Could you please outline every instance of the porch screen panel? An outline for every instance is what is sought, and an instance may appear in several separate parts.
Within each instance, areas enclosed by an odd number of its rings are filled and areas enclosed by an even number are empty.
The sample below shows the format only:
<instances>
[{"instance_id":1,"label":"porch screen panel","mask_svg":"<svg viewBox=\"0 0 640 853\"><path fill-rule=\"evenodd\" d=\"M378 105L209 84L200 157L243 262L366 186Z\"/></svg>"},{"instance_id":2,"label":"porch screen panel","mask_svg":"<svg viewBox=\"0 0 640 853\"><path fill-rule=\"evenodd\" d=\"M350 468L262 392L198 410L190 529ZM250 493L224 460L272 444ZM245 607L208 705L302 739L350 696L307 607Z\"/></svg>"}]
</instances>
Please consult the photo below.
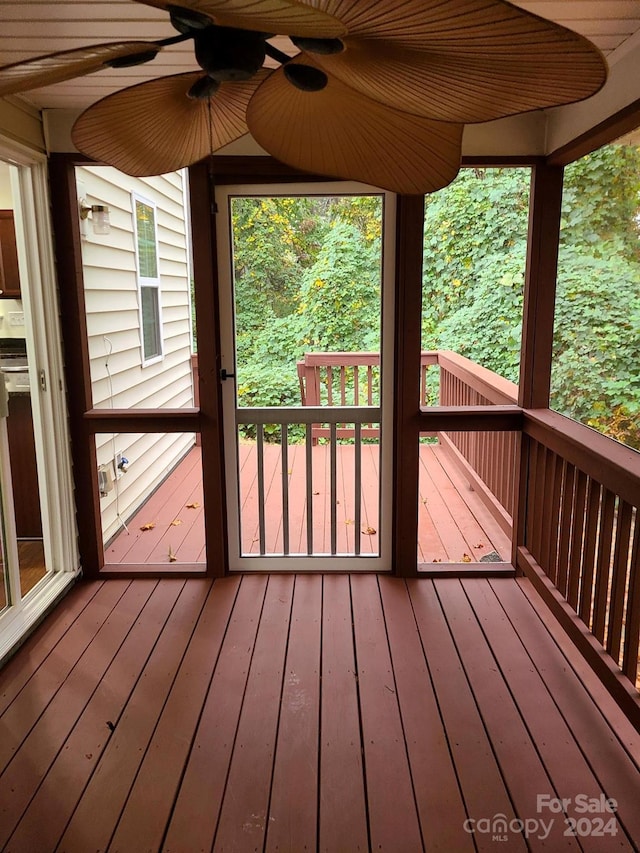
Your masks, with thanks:
<instances>
[{"instance_id":1,"label":"porch screen panel","mask_svg":"<svg viewBox=\"0 0 640 853\"><path fill-rule=\"evenodd\" d=\"M551 408L636 450L640 450L640 381L638 374L640 349L640 141L636 132L594 152L565 168L562 207L562 225L559 252L551 383Z\"/></svg>"},{"instance_id":2,"label":"porch screen panel","mask_svg":"<svg viewBox=\"0 0 640 853\"><path fill-rule=\"evenodd\" d=\"M109 208L110 230L108 234L94 234L90 218L83 221L81 242L90 375L93 408L147 409L161 410L196 407L198 366L189 243L187 177L181 172L147 178L133 178L110 167L84 166L76 168L78 195L86 199L88 204L101 204Z\"/></svg>"}]
</instances>

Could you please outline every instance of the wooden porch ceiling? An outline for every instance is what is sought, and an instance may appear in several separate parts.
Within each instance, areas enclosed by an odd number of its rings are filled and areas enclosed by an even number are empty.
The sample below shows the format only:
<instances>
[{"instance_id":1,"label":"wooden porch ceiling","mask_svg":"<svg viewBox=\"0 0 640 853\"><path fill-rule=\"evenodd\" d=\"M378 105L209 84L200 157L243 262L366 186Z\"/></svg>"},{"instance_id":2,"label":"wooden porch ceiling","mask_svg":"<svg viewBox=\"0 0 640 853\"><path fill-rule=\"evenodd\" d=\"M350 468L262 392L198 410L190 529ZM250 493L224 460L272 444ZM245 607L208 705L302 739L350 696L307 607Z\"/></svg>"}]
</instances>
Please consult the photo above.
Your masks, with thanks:
<instances>
[{"instance_id":1,"label":"wooden porch ceiling","mask_svg":"<svg viewBox=\"0 0 640 853\"><path fill-rule=\"evenodd\" d=\"M448 579L407 581L370 575L329 576L254 575L216 580L125 580L79 584L0 674L0 847L8 851L166 850L393 851L497 849L482 820L502 815L509 823L500 850L633 850L640 844L640 735L635 732L554 622L526 579ZM566 836L564 816L537 804L540 796L548 803L567 798L567 816L582 820L579 837ZM616 811L581 812L581 796L601 805L601 796L616 799ZM584 830L610 827L602 837ZM516 822L528 820L525 840Z\"/></svg>"},{"instance_id":2,"label":"wooden porch ceiling","mask_svg":"<svg viewBox=\"0 0 640 853\"><path fill-rule=\"evenodd\" d=\"M175 32L163 10L142 3L101 0L79 3L67 0L50 3L27 0L27 2L3 2L0 6L0 26L3 36L0 52L0 64L4 65L47 53L113 41L161 39L173 36ZM579 32L594 42L610 60L636 38L640 23L640 0L510 0L513 4ZM189 44L178 44L165 49L153 62L146 65L93 74L79 79L42 88L26 94L26 99L39 108L54 109L82 109L113 91L151 79L194 69L193 51ZM287 38L276 40L278 48L291 52L293 47Z\"/></svg>"}]
</instances>

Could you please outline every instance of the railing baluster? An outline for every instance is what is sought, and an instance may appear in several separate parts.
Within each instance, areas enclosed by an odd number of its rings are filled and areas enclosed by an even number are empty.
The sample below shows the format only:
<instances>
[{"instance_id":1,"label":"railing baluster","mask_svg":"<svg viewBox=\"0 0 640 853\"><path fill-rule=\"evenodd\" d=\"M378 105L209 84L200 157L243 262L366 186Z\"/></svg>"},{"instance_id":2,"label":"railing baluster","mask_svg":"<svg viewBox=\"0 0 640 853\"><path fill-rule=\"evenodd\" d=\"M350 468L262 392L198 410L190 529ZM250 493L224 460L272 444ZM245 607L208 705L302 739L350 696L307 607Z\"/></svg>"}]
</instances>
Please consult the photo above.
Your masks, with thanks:
<instances>
[{"instance_id":1,"label":"railing baluster","mask_svg":"<svg viewBox=\"0 0 640 853\"><path fill-rule=\"evenodd\" d=\"M327 366L327 406L333 406L333 369L331 366Z\"/></svg>"},{"instance_id":2,"label":"railing baluster","mask_svg":"<svg viewBox=\"0 0 640 853\"><path fill-rule=\"evenodd\" d=\"M540 545L540 556L538 561L547 574L551 577L552 565L551 554L554 549L554 532L557 536L557 529L555 521L558 516L549 511L549 504L553 502L554 496L554 489L558 464L558 456L547 449L547 457L545 483L542 512L544 522L542 526L542 531ZM559 488L558 490L558 502L560 499Z\"/></svg>"},{"instance_id":3,"label":"railing baluster","mask_svg":"<svg viewBox=\"0 0 640 853\"><path fill-rule=\"evenodd\" d=\"M579 615L586 625L590 625L592 606L596 548L598 533L598 517L601 499L601 489L600 484L591 478L589 478L584 541L583 566L583 573L582 584L580 592Z\"/></svg>"},{"instance_id":4,"label":"railing baluster","mask_svg":"<svg viewBox=\"0 0 640 853\"><path fill-rule=\"evenodd\" d=\"M331 555L337 554L337 435L336 424L330 424L330 496L331 518Z\"/></svg>"},{"instance_id":5,"label":"railing baluster","mask_svg":"<svg viewBox=\"0 0 640 853\"><path fill-rule=\"evenodd\" d=\"M572 608L577 609L582 563L586 502L587 476L581 471L577 469L576 474L575 496L573 512L571 537L567 594L567 599Z\"/></svg>"},{"instance_id":6,"label":"railing baluster","mask_svg":"<svg viewBox=\"0 0 640 853\"><path fill-rule=\"evenodd\" d=\"M283 519L282 523L283 537L283 554L289 555L289 483L288 460L288 425L284 423L281 427L281 452L282 474L282 507Z\"/></svg>"},{"instance_id":7,"label":"railing baluster","mask_svg":"<svg viewBox=\"0 0 640 853\"><path fill-rule=\"evenodd\" d=\"M357 406L359 405L359 370L358 365L354 365L353 370L354 392L354 405Z\"/></svg>"},{"instance_id":8,"label":"railing baluster","mask_svg":"<svg viewBox=\"0 0 640 853\"><path fill-rule=\"evenodd\" d=\"M620 500L618 508L611 588L607 630L607 650L617 663L619 662L623 627L623 620L629 558L632 515L632 508L627 502Z\"/></svg>"},{"instance_id":9,"label":"railing baluster","mask_svg":"<svg viewBox=\"0 0 640 853\"><path fill-rule=\"evenodd\" d=\"M309 424L306 425L306 445L305 450L306 472L306 504L307 510L306 515L307 555L313 554L313 476L312 465L313 461L312 454L313 445L312 426Z\"/></svg>"},{"instance_id":10,"label":"railing baluster","mask_svg":"<svg viewBox=\"0 0 640 853\"><path fill-rule=\"evenodd\" d=\"M545 569L554 583L557 581L558 561L559 524L554 522L560 519L560 503L562 490L564 461L554 452L554 467L551 484L551 500L550 509L548 517L551 519L548 552Z\"/></svg>"},{"instance_id":11,"label":"railing baluster","mask_svg":"<svg viewBox=\"0 0 640 853\"><path fill-rule=\"evenodd\" d=\"M258 424L256 428L257 432L257 463L258 469L257 473L258 479L258 504L259 526L259 538L260 554L264 555L266 551L265 505L264 478L264 424Z\"/></svg>"},{"instance_id":12,"label":"railing baluster","mask_svg":"<svg viewBox=\"0 0 640 853\"><path fill-rule=\"evenodd\" d=\"M596 576L596 582L593 621L592 631L600 642L604 643L610 568L612 539L615 514L615 508L616 496L607 489L603 489L601 509Z\"/></svg>"},{"instance_id":13,"label":"railing baluster","mask_svg":"<svg viewBox=\"0 0 640 853\"><path fill-rule=\"evenodd\" d=\"M567 597L567 584L569 569L569 552L574 496L575 468L571 463L566 463L565 468L564 488L561 501L560 528L560 538L558 552L558 567L556 584L563 596Z\"/></svg>"},{"instance_id":14,"label":"railing baluster","mask_svg":"<svg viewBox=\"0 0 640 853\"><path fill-rule=\"evenodd\" d=\"M630 575L626 616L624 651L622 667L624 674L636 685L638 674L638 659L640 647L640 511L636 507L634 522L634 532L629 571Z\"/></svg>"},{"instance_id":15,"label":"railing baluster","mask_svg":"<svg viewBox=\"0 0 640 853\"><path fill-rule=\"evenodd\" d=\"M362 437L361 424L357 423L355 426L355 432L354 439L355 443L354 452L354 493L355 515L354 521L355 529L355 535L354 550L356 555L360 555L361 551L361 509L362 493L361 489Z\"/></svg>"}]
</instances>

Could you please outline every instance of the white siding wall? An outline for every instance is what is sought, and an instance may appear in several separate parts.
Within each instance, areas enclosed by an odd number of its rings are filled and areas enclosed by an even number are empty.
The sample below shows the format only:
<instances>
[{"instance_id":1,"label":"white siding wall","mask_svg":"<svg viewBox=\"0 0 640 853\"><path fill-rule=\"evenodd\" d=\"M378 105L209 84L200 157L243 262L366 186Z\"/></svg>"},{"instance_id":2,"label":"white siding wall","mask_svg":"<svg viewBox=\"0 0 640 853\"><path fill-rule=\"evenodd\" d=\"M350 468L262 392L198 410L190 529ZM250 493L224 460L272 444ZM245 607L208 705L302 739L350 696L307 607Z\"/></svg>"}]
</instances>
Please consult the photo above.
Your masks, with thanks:
<instances>
[{"instance_id":1,"label":"white siding wall","mask_svg":"<svg viewBox=\"0 0 640 853\"><path fill-rule=\"evenodd\" d=\"M190 360L191 350L190 320L189 263L185 211L186 176L180 173L141 179L131 178L110 167L78 167L76 174L80 192L89 204L104 204L109 207L111 230L109 235L95 235L89 219L82 245L83 267L93 399L95 408L167 408L190 407L194 405ZM116 435L97 435L98 464L111 465L115 452L121 452L129 461L129 470L115 481L114 487L101 502L104 541L110 539L121 527L118 517L126 521L162 481L194 442L194 436L178 434ZM162 325L164 358L143 367L136 257L133 193L156 204Z\"/></svg>"}]
</instances>

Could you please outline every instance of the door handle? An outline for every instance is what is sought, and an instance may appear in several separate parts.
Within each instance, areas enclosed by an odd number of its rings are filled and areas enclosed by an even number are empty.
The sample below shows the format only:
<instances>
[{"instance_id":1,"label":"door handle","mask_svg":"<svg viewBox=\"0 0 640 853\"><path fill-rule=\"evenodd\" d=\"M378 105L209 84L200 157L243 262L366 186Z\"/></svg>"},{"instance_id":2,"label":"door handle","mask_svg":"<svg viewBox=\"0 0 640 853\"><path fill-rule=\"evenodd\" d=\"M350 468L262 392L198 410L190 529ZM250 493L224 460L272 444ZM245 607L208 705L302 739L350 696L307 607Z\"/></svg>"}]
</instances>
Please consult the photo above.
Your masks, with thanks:
<instances>
[{"instance_id":1,"label":"door handle","mask_svg":"<svg viewBox=\"0 0 640 853\"><path fill-rule=\"evenodd\" d=\"M228 379L235 378L235 373L230 373L224 368L222 369L221 369L219 373L220 379L221 381L225 381Z\"/></svg>"}]
</instances>

